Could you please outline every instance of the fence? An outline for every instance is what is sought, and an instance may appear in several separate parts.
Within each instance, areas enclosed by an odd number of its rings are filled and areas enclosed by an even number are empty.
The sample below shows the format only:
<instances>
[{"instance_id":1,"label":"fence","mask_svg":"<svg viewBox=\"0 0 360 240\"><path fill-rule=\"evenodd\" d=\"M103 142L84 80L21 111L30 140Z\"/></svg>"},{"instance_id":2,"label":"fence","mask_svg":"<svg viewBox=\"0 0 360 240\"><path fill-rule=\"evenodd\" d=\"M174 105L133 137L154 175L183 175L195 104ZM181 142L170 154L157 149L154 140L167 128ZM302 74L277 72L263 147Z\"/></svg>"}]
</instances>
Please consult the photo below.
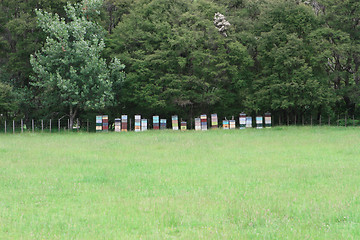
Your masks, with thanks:
<instances>
[{"instance_id":1,"label":"fence","mask_svg":"<svg viewBox=\"0 0 360 240\"><path fill-rule=\"evenodd\" d=\"M36 132L45 132L49 133L70 132L70 131L75 132L81 131L90 132L95 131L95 125L96 127L95 120L91 121L87 119L76 119L73 124L73 128L70 130L70 119L39 119L41 120L34 119L28 120L20 119L12 120L4 119L0 119L0 132L5 133L13 133Z\"/></svg>"},{"instance_id":2,"label":"fence","mask_svg":"<svg viewBox=\"0 0 360 240\"><path fill-rule=\"evenodd\" d=\"M78 132L96 132L96 119L83 119L79 118L74 121L72 130L70 127L70 120L65 118L59 119L33 119L29 120L19 119L4 119L0 119L0 133L15 133L34 132L55 133ZM264 127L275 126L334 126L351 127L360 126L360 120L355 118L355 116L341 115L326 116L320 115L315 117L311 115L293 116L292 118L281 115L270 115L264 114L262 123ZM186 121L186 129L211 129L214 122L214 116L202 114L202 120L200 116L193 119L184 119L179 117L178 126L178 130ZM166 122L174 123L171 115L167 122L165 118L161 119L164 124L162 128L159 128L160 122L159 116L149 116L146 118L141 118L141 128L152 129L165 129L165 124L167 129L173 129L173 124L166 124ZM243 113L236 117L238 118L231 117L231 119L235 119L235 127L243 129L245 126L245 117L253 117L249 127L256 127L256 115L246 115ZM135 130L135 116L129 116L127 120L127 124L121 126L126 126L127 130L131 131ZM224 127L220 124L225 120L226 124L230 124L226 116L222 116L216 115L219 129ZM115 118L108 118L108 127L109 131L115 131ZM269 125L266 121L271 117L271 124ZM196 124L193 126L193 120ZM205 124L208 126L201 126ZM197 123L198 120L200 124Z\"/></svg>"}]
</instances>

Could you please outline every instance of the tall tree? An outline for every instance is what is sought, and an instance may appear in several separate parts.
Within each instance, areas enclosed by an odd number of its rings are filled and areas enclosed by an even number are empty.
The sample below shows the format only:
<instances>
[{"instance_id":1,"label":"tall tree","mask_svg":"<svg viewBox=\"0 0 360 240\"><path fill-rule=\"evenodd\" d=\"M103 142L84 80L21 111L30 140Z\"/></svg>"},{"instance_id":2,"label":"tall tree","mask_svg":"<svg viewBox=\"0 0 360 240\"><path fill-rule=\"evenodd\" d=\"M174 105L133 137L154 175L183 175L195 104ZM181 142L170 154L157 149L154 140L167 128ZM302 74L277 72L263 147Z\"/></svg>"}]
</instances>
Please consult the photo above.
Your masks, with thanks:
<instances>
[{"instance_id":1,"label":"tall tree","mask_svg":"<svg viewBox=\"0 0 360 240\"><path fill-rule=\"evenodd\" d=\"M214 24L214 15L218 12L225 12L224 8L208 1L175 1L156 0L152 1L139 1L134 8L115 29L109 41L110 51L115 55L121 54L129 72L123 88L129 89L126 94L125 104L133 109L139 109L143 112L150 114L156 112L169 114L182 111L190 115L209 111L220 105L227 106L221 109L228 109L232 106L238 106L237 95L237 90L246 77L246 67L252 64L246 49L230 32L227 37L220 33Z\"/></svg>"},{"instance_id":2,"label":"tall tree","mask_svg":"<svg viewBox=\"0 0 360 240\"><path fill-rule=\"evenodd\" d=\"M329 105L332 99L331 94L328 90L329 86L323 75L317 74L312 67L311 63L312 55L309 45L309 36L318 26L317 18L310 8L302 4L298 5L296 2L289 1L287 2L281 2L266 6L259 18L258 26L256 28L258 54L257 58L260 63L260 67L253 85L254 89L254 93L250 99L249 103L249 107L257 111L274 111L280 114L288 117L323 108Z\"/></svg>"},{"instance_id":3,"label":"tall tree","mask_svg":"<svg viewBox=\"0 0 360 240\"><path fill-rule=\"evenodd\" d=\"M100 109L113 103L114 93L112 89L113 84L123 80L122 70L126 67L115 57L108 66L105 60L100 57L100 55L105 46L103 39L104 35L104 30L97 24L91 21L95 17L100 13L99 10L102 5L102 1L96 0L84 1L80 4L68 4L65 8L66 18L61 18L56 14L47 13L46 11L37 10L38 23L48 36L44 47L38 52L31 56L31 63L36 74L34 77L35 86L41 89L43 93L42 100L49 106L62 105L68 108L71 128L75 117L79 110L89 110Z\"/></svg>"}]
</instances>

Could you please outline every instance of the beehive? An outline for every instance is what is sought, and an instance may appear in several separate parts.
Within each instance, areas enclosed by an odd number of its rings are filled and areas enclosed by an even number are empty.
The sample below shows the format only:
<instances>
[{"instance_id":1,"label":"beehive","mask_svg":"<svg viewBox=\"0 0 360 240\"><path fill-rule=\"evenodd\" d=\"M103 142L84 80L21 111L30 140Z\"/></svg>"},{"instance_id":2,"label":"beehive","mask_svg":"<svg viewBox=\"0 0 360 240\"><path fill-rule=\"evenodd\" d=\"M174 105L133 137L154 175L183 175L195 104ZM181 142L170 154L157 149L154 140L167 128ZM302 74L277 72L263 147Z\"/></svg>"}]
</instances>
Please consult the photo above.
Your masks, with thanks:
<instances>
[{"instance_id":1,"label":"beehive","mask_svg":"<svg viewBox=\"0 0 360 240\"><path fill-rule=\"evenodd\" d=\"M245 129L246 125L246 114L244 113L240 113L239 120L240 129Z\"/></svg>"},{"instance_id":2,"label":"beehive","mask_svg":"<svg viewBox=\"0 0 360 240\"><path fill-rule=\"evenodd\" d=\"M182 121L181 124L181 131L186 131L187 129L187 122Z\"/></svg>"},{"instance_id":3,"label":"beehive","mask_svg":"<svg viewBox=\"0 0 360 240\"><path fill-rule=\"evenodd\" d=\"M97 117L96 115L96 130L97 132L101 132L102 130L102 115L98 115Z\"/></svg>"},{"instance_id":4,"label":"beehive","mask_svg":"<svg viewBox=\"0 0 360 240\"><path fill-rule=\"evenodd\" d=\"M175 130L179 130L178 121L178 117L179 116L176 115L172 116L172 129Z\"/></svg>"},{"instance_id":5,"label":"beehive","mask_svg":"<svg viewBox=\"0 0 360 240\"><path fill-rule=\"evenodd\" d=\"M199 118L195 118L195 129L196 131L201 130L201 119Z\"/></svg>"},{"instance_id":6,"label":"beehive","mask_svg":"<svg viewBox=\"0 0 360 240\"><path fill-rule=\"evenodd\" d=\"M223 120L223 129L229 129L229 121L227 120Z\"/></svg>"},{"instance_id":7,"label":"beehive","mask_svg":"<svg viewBox=\"0 0 360 240\"><path fill-rule=\"evenodd\" d=\"M126 132L128 127L127 125L128 121L128 116L126 115L122 115L121 118L121 131L122 131Z\"/></svg>"},{"instance_id":8,"label":"beehive","mask_svg":"<svg viewBox=\"0 0 360 240\"><path fill-rule=\"evenodd\" d=\"M121 119L120 118L116 118L115 121L115 132L120 132L121 130Z\"/></svg>"},{"instance_id":9,"label":"beehive","mask_svg":"<svg viewBox=\"0 0 360 240\"><path fill-rule=\"evenodd\" d=\"M211 128L218 128L218 118L217 114L211 114Z\"/></svg>"},{"instance_id":10,"label":"beehive","mask_svg":"<svg viewBox=\"0 0 360 240\"><path fill-rule=\"evenodd\" d=\"M160 116L153 116L153 129L158 130L160 125L159 120L160 122L159 117Z\"/></svg>"},{"instance_id":11,"label":"beehive","mask_svg":"<svg viewBox=\"0 0 360 240\"><path fill-rule=\"evenodd\" d=\"M135 128L135 132L140 132L141 130L141 115L135 115L135 122L134 124Z\"/></svg>"},{"instance_id":12,"label":"beehive","mask_svg":"<svg viewBox=\"0 0 360 240\"><path fill-rule=\"evenodd\" d=\"M160 129L162 130L166 129L166 125L167 121L166 119L161 119L160 122Z\"/></svg>"},{"instance_id":13,"label":"beehive","mask_svg":"<svg viewBox=\"0 0 360 240\"><path fill-rule=\"evenodd\" d=\"M201 118L201 130L207 130L207 115L203 114L200 118Z\"/></svg>"},{"instance_id":14,"label":"beehive","mask_svg":"<svg viewBox=\"0 0 360 240\"><path fill-rule=\"evenodd\" d=\"M103 115L102 118L102 122L103 126L102 128L103 132L107 132L109 127L108 122L108 117L107 115Z\"/></svg>"},{"instance_id":15,"label":"beehive","mask_svg":"<svg viewBox=\"0 0 360 240\"><path fill-rule=\"evenodd\" d=\"M246 117L246 128L252 128L252 117L248 116L250 117Z\"/></svg>"},{"instance_id":16,"label":"beehive","mask_svg":"<svg viewBox=\"0 0 360 240\"><path fill-rule=\"evenodd\" d=\"M141 122L141 131L146 131L147 129L147 119L142 119Z\"/></svg>"},{"instance_id":17,"label":"beehive","mask_svg":"<svg viewBox=\"0 0 360 240\"><path fill-rule=\"evenodd\" d=\"M257 116L256 119L256 128L259 129L263 128L263 117L261 116Z\"/></svg>"},{"instance_id":18,"label":"beehive","mask_svg":"<svg viewBox=\"0 0 360 240\"><path fill-rule=\"evenodd\" d=\"M230 129L235 129L236 127L236 121L234 120L229 120L229 125Z\"/></svg>"},{"instance_id":19,"label":"beehive","mask_svg":"<svg viewBox=\"0 0 360 240\"><path fill-rule=\"evenodd\" d=\"M271 113L265 113L265 127L267 128L271 128L272 122Z\"/></svg>"}]
</instances>

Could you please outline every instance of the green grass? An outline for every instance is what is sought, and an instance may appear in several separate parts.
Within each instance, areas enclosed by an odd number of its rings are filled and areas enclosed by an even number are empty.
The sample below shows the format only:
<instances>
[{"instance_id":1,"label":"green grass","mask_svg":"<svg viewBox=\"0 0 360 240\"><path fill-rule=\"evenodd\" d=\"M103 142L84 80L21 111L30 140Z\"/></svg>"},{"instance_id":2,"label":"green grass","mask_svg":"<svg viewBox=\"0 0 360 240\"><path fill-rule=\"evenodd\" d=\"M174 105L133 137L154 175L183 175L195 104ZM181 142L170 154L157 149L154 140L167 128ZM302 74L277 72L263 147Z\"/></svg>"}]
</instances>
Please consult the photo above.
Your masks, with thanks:
<instances>
[{"instance_id":1,"label":"green grass","mask_svg":"<svg viewBox=\"0 0 360 240\"><path fill-rule=\"evenodd\" d=\"M151 131L139 133L130 133L16 134L0 134L0 239L302 239L360 239L360 128L303 127L277 128L272 129L228 130L215 130L204 132Z\"/></svg>"}]
</instances>

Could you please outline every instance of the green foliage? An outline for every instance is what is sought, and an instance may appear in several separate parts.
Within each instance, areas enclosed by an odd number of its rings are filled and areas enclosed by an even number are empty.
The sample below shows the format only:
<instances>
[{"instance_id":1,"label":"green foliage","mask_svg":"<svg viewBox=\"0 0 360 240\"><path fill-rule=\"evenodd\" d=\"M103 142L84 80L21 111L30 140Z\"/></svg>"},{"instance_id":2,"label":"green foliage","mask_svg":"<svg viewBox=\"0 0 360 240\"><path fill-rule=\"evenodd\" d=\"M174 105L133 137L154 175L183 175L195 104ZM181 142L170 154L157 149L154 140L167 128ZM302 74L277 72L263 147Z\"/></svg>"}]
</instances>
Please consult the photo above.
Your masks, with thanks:
<instances>
[{"instance_id":1,"label":"green foliage","mask_svg":"<svg viewBox=\"0 0 360 240\"><path fill-rule=\"evenodd\" d=\"M7 113L14 112L18 109L15 108L17 107L16 100L16 96L13 91L13 89L10 85L3 83L0 80L0 114L7 115Z\"/></svg>"},{"instance_id":2,"label":"green foliage","mask_svg":"<svg viewBox=\"0 0 360 240\"><path fill-rule=\"evenodd\" d=\"M103 39L105 33L100 26L90 20L96 13L102 1L85 1L81 4L77 4L73 5L69 4L64 8L68 18L60 18L57 14L53 14L38 10L36 11L38 18L39 25L48 35L45 45L41 51L31 56L30 61L36 74L33 85L39 88L43 91L42 98L49 103L55 99L58 105L60 103L70 109L70 118L74 118L78 110L88 110L101 109L113 103L114 93L112 90L112 85L122 81L123 77L122 71L124 67L118 59L114 59L108 68L106 61L99 56L105 47Z\"/></svg>"},{"instance_id":3,"label":"green foliage","mask_svg":"<svg viewBox=\"0 0 360 240\"><path fill-rule=\"evenodd\" d=\"M322 81L321 77L317 76L310 64L311 53L309 47L308 41L309 35L317 26L315 15L303 6L298 6L294 3L288 2L277 4L267 8L267 12L263 13L259 19L259 31L258 42L258 58L261 63L261 69L254 84L255 91L253 97L250 102L250 107L257 111L283 111L295 113L302 113L309 109L314 109L328 105L332 102L327 83Z\"/></svg>"},{"instance_id":4,"label":"green foliage","mask_svg":"<svg viewBox=\"0 0 360 240\"><path fill-rule=\"evenodd\" d=\"M141 0L116 28L109 41L112 54L122 56L129 71L126 82L124 87L130 90L127 100L128 104L142 110L153 112L157 111L168 112L174 112L182 109L188 113L193 110L197 112L205 111L217 104L221 104L226 94L233 94L233 98L239 90L232 87L241 85L248 67L252 62L245 47L234 37L226 38L219 33L212 22L215 13L219 10L219 6L206 1L198 1L194 3L187 1L168 1L157 0L149 2Z\"/></svg>"}]
</instances>

